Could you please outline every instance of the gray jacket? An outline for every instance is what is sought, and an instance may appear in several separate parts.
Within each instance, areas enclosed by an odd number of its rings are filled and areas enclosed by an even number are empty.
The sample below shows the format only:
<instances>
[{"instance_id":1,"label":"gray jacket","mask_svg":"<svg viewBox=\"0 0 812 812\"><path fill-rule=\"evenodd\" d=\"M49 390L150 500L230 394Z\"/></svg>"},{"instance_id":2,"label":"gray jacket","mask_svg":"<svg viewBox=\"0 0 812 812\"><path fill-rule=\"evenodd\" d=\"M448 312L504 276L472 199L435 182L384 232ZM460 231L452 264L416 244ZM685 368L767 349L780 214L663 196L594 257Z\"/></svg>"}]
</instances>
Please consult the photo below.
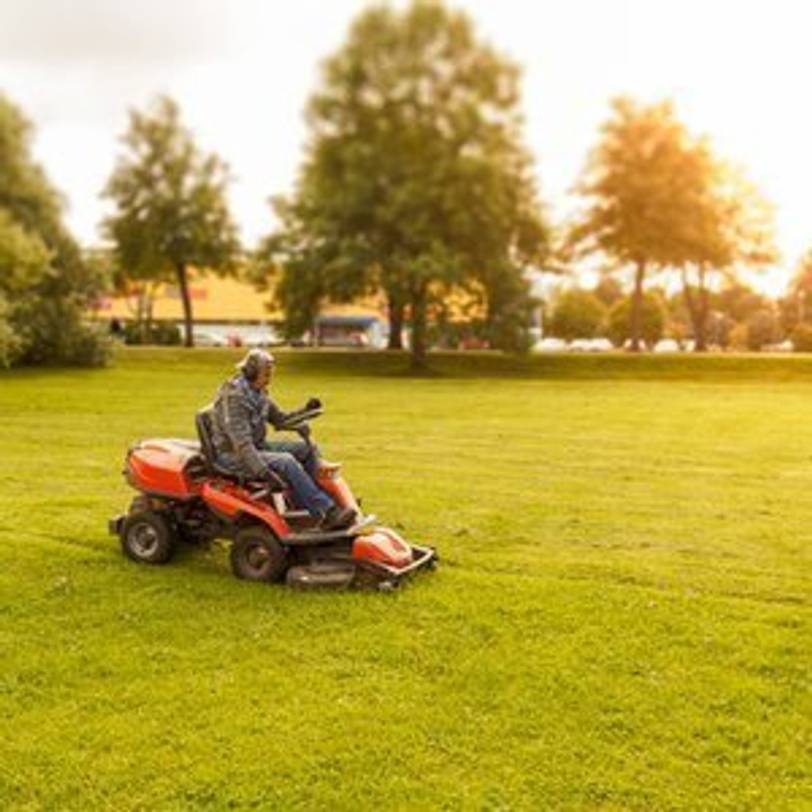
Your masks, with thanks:
<instances>
[{"instance_id":1,"label":"gray jacket","mask_svg":"<svg viewBox=\"0 0 812 812\"><path fill-rule=\"evenodd\" d=\"M258 452L265 445L268 422L278 429L290 415L285 413L264 393L253 388L243 375L239 374L221 385L213 404L212 439L218 457L222 457L224 462L235 461L245 474L262 478L267 473L267 466Z\"/></svg>"}]
</instances>

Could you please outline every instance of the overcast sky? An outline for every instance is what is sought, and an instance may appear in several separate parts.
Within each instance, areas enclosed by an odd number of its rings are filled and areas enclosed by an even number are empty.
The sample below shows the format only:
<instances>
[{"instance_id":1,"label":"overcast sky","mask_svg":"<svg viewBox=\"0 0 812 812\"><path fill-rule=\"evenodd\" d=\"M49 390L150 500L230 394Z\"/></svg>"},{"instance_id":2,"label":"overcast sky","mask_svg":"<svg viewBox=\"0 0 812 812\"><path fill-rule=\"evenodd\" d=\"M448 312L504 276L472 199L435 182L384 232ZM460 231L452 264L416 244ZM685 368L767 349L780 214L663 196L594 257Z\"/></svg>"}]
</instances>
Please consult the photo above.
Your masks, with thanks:
<instances>
[{"instance_id":1,"label":"overcast sky","mask_svg":"<svg viewBox=\"0 0 812 812\"><path fill-rule=\"evenodd\" d=\"M301 112L318 79L320 60L340 46L352 17L369 4L360 0L298 0L284 3L265 0L141 0L0 0L0 87L36 124L35 154L69 202L68 222L82 242L93 243L105 208L98 195L112 169L130 108L144 106L158 93L170 93L179 101L185 120L205 149L217 151L231 166L236 179L230 192L234 212L249 245L273 226L266 198L292 189L306 133ZM453 5L467 9L482 37L523 66L527 142L537 158L541 193L553 217L562 217L573 205L567 193L582 166L612 97L623 92L645 100L673 97L679 114L693 131L709 135L719 153L740 163L777 208L778 238L785 261L769 278L775 290L812 242L812 217L807 200L812 183L812 117L807 110L812 63L810 3L785 0L561 0L457 0Z\"/></svg>"}]
</instances>

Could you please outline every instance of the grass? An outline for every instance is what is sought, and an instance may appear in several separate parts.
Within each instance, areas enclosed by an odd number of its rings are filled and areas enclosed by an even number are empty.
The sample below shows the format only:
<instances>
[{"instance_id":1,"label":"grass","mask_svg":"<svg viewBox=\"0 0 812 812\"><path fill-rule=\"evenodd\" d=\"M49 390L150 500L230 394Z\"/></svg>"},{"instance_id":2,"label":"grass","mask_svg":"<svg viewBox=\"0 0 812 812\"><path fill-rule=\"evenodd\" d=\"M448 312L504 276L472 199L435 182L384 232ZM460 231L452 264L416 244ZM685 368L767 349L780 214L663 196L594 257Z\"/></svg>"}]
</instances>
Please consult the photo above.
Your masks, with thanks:
<instances>
[{"instance_id":1,"label":"grass","mask_svg":"<svg viewBox=\"0 0 812 812\"><path fill-rule=\"evenodd\" d=\"M239 582L229 574L225 549L185 550L171 566L150 568L124 560L105 524L131 497L120 475L123 451L135 437L191 435L193 411L208 400L236 356L231 351L123 351L112 369L101 371L18 371L0 378L0 809L116 809L799 809L812 807L810 712L810 541L812 537L812 361L802 358L554 357L517 361L484 355L436 357L428 377L407 377L402 360L386 354L282 353L276 390L286 406L319 394L329 410L314 428L329 457L338 458L368 508L415 540L437 545L442 568L393 595L362 593L307 594Z\"/></svg>"}]
</instances>

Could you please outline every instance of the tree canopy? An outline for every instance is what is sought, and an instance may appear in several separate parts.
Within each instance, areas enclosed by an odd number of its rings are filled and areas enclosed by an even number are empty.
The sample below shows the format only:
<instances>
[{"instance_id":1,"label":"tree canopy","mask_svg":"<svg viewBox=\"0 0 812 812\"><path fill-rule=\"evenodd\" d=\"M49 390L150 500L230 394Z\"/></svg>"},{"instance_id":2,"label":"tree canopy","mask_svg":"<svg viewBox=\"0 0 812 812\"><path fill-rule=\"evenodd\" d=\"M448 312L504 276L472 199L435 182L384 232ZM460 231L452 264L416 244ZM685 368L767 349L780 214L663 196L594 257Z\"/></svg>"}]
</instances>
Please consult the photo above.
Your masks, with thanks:
<instances>
[{"instance_id":1,"label":"tree canopy","mask_svg":"<svg viewBox=\"0 0 812 812\"><path fill-rule=\"evenodd\" d=\"M114 242L117 265L129 280L154 281L176 281L184 309L186 346L193 346L193 318L188 278L189 267L226 274L235 271L239 248L236 228L228 209L225 192L228 179L227 166L217 155L202 153L181 121L179 106L165 95L157 99L148 112L131 111L129 128L121 140L127 149L120 157L103 194L115 203L116 210L104 223L105 234Z\"/></svg>"},{"instance_id":2,"label":"tree canopy","mask_svg":"<svg viewBox=\"0 0 812 812\"><path fill-rule=\"evenodd\" d=\"M737 265L766 263L773 257L770 210L758 194L735 169L714 157L707 139L692 137L677 118L670 102L643 106L625 97L613 101L611 118L604 124L600 141L590 157L577 190L590 202L570 231L570 246L577 254L604 253L620 267L634 267L635 284L630 315L630 333L633 350L640 346L640 313L644 280L648 270L680 269L683 273L687 302L700 345L704 343L703 332L708 313L707 278L712 271L732 271ZM698 291L698 300L693 295L690 273L695 273L692 287Z\"/></svg>"},{"instance_id":3,"label":"tree canopy","mask_svg":"<svg viewBox=\"0 0 812 812\"><path fill-rule=\"evenodd\" d=\"M84 265L80 249L62 222L63 201L31 154L30 145L33 129L20 110L5 97L0 94L0 364L7 365L14 362L41 363L100 363L107 357L104 342L82 321L82 310L101 287L101 280Z\"/></svg>"},{"instance_id":4,"label":"tree canopy","mask_svg":"<svg viewBox=\"0 0 812 812\"><path fill-rule=\"evenodd\" d=\"M544 257L547 235L531 177L531 161L520 140L519 75L517 67L477 39L469 18L438 3L417 1L403 11L387 6L370 8L356 19L343 46L326 63L321 85L308 104L310 143L294 196L274 203L283 226L268 243L269 253L283 265L283 277L277 290L294 328L305 327L324 298L346 300L365 292L384 290L389 306L393 347L397 345L405 312L412 323L412 347L416 363L422 363L428 308L451 286L476 281L485 292L489 321L494 334L506 332L499 316L522 310L517 302L528 297L521 271Z\"/></svg>"}]
</instances>

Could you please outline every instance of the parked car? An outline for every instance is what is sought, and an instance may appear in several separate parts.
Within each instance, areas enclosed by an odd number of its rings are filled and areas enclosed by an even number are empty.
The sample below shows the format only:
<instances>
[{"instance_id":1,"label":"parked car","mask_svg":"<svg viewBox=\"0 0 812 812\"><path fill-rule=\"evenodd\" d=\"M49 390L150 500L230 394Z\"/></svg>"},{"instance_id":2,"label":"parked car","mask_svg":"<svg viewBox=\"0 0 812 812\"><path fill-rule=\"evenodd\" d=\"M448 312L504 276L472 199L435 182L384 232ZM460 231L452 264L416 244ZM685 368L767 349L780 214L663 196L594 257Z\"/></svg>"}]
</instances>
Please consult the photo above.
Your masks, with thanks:
<instances>
[{"instance_id":1,"label":"parked car","mask_svg":"<svg viewBox=\"0 0 812 812\"><path fill-rule=\"evenodd\" d=\"M653 349L654 353L665 353L680 352L682 348L680 346L674 339L662 339L656 343Z\"/></svg>"},{"instance_id":2,"label":"parked car","mask_svg":"<svg viewBox=\"0 0 812 812\"><path fill-rule=\"evenodd\" d=\"M541 339L534 344L532 348L533 352L561 352L567 350L567 343L562 339L551 337Z\"/></svg>"},{"instance_id":3,"label":"parked car","mask_svg":"<svg viewBox=\"0 0 812 812\"><path fill-rule=\"evenodd\" d=\"M612 342L605 338L596 338L592 339L574 339L568 346L568 350L576 352L600 352L611 351L613 348Z\"/></svg>"},{"instance_id":4,"label":"parked car","mask_svg":"<svg viewBox=\"0 0 812 812\"><path fill-rule=\"evenodd\" d=\"M227 345L227 340L225 337L209 331L193 328L193 336L195 345L199 347L222 347Z\"/></svg>"}]
</instances>

